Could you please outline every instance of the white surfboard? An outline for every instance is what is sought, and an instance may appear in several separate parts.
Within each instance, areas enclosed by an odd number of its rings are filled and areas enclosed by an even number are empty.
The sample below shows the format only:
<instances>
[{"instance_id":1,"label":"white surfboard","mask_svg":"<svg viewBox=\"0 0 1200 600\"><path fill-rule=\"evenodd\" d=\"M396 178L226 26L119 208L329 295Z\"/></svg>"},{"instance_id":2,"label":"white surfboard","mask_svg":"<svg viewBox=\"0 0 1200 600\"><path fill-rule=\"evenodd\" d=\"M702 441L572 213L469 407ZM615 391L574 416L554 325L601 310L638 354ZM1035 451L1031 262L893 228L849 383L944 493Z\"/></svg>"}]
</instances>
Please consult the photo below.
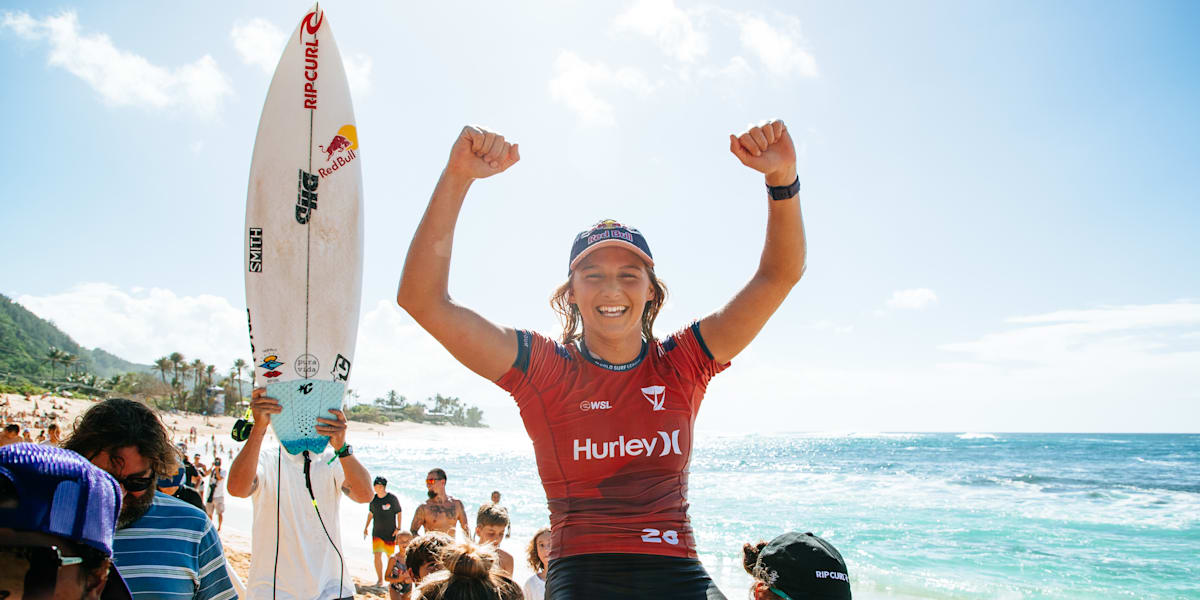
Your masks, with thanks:
<instances>
[{"instance_id":1,"label":"white surfboard","mask_svg":"<svg viewBox=\"0 0 1200 600\"><path fill-rule=\"evenodd\" d=\"M272 417L272 425L283 446L293 455L305 450L320 453L329 440L315 432L316 416L329 417L328 408L340 408L353 363L361 295L363 232L361 153L345 70L327 18L318 3L304 17L288 41L270 85L258 128L251 166L246 210L245 275L248 319L256 382L282 403L283 413Z\"/></svg>"}]
</instances>

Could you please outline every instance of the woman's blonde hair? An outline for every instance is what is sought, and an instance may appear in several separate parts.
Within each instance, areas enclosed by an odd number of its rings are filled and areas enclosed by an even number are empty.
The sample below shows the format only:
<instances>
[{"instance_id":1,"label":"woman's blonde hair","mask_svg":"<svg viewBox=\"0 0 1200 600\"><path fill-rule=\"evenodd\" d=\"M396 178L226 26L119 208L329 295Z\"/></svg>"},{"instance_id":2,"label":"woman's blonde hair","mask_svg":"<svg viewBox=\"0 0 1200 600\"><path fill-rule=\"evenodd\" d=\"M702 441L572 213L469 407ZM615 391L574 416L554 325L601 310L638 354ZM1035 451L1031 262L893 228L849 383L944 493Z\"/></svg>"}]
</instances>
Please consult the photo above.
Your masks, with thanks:
<instances>
[{"instance_id":1,"label":"woman's blonde hair","mask_svg":"<svg viewBox=\"0 0 1200 600\"><path fill-rule=\"evenodd\" d=\"M569 274L567 281L558 287L549 299L552 308L558 316L563 325L563 331L560 341L564 344L568 344L582 337L582 319L577 305L570 303L568 299L571 289L574 271ZM648 265L644 265L654 291L654 297L646 302L641 317L641 328L643 338L649 341L654 339L653 332L653 325L665 301L668 291L664 282L657 277L654 268Z\"/></svg>"},{"instance_id":2,"label":"woman's blonde hair","mask_svg":"<svg viewBox=\"0 0 1200 600\"><path fill-rule=\"evenodd\" d=\"M449 546L442 551L440 558L443 569L428 576L419 583L413 600L524 600L521 587L499 568L499 559L491 545L480 545L467 541Z\"/></svg>"},{"instance_id":3,"label":"woman's blonde hair","mask_svg":"<svg viewBox=\"0 0 1200 600\"><path fill-rule=\"evenodd\" d=\"M531 539L527 547L527 562L535 572L540 572L547 569L547 565L542 562L538 554L537 543L539 537L543 535L549 535L551 530L549 526L538 529Z\"/></svg>"}]
</instances>

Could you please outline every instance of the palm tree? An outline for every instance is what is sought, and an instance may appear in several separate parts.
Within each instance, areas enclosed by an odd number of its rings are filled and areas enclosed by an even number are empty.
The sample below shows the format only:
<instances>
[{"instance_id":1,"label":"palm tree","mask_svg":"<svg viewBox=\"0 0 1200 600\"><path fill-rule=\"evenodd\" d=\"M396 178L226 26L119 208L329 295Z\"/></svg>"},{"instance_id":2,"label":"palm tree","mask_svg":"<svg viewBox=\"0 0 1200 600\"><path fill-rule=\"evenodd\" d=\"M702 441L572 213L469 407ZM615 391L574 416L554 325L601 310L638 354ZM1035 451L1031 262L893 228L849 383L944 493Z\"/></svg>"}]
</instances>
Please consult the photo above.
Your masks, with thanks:
<instances>
[{"instance_id":1,"label":"palm tree","mask_svg":"<svg viewBox=\"0 0 1200 600\"><path fill-rule=\"evenodd\" d=\"M242 389L240 376L242 369L247 368L247 363L241 358L239 358L234 361L233 368L236 373L236 379L238 387L238 407L242 401Z\"/></svg>"},{"instance_id":2,"label":"palm tree","mask_svg":"<svg viewBox=\"0 0 1200 600\"><path fill-rule=\"evenodd\" d=\"M166 356L155 359L152 369L159 372L163 383L166 384L165 374L171 368L171 360Z\"/></svg>"},{"instance_id":3,"label":"palm tree","mask_svg":"<svg viewBox=\"0 0 1200 600\"><path fill-rule=\"evenodd\" d=\"M180 369L181 365L186 365L184 356L178 352L173 352L168 355L168 359L172 364L174 376L170 383L172 390L172 399L174 399L175 393L180 387Z\"/></svg>"},{"instance_id":4,"label":"palm tree","mask_svg":"<svg viewBox=\"0 0 1200 600\"><path fill-rule=\"evenodd\" d=\"M55 372L54 369L55 365L62 361L63 357L66 353L57 349L56 347L51 346L45 355L46 361L50 363L51 371L51 380L53 380Z\"/></svg>"},{"instance_id":5,"label":"palm tree","mask_svg":"<svg viewBox=\"0 0 1200 600\"><path fill-rule=\"evenodd\" d=\"M205 365L202 360L196 358L191 364L191 368L194 378L193 390L197 391L199 390L204 371Z\"/></svg>"},{"instance_id":6,"label":"palm tree","mask_svg":"<svg viewBox=\"0 0 1200 600\"><path fill-rule=\"evenodd\" d=\"M179 380L179 372L181 364L184 364L185 358L180 352L172 352L168 358L173 366L174 374L174 379Z\"/></svg>"},{"instance_id":7,"label":"palm tree","mask_svg":"<svg viewBox=\"0 0 1200 600\"><path fill-rule=\"evenodd\" d=\"M65 370L68 368L74 371L79 362L79 357L70 353L64 352L61 358L61 362L64 364Z\"/></svg>"},{"instance_id":8,"label":"palm tree","mask_svg":"<svg viewBox=\"0 0 1200 600\"><path fill-rule=\"evenodd\" d=\"M206 387L212 387L216 366L211 364L206 366L205 370L206 380Z\"/></svg>"}]
</instances>

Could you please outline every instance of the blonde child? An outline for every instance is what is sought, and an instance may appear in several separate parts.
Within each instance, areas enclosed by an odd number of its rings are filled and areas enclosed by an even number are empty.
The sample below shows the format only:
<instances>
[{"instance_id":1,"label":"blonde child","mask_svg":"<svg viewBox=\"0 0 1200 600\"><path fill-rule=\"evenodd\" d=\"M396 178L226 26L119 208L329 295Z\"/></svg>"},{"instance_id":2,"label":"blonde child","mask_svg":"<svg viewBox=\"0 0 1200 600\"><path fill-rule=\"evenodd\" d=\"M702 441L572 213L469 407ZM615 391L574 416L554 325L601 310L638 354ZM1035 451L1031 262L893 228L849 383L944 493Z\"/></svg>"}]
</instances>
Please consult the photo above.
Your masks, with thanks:
<instances>
[{"instance_id":1,"label":"blonde child","mask_svg":"<svg viewBox=\"0 0 1200 600\"><path fill-rule=\"evenodd\" d=\"M527 547L527 561L535 573L528 579L523 587L524 600L543 600L545 592L545 579L551 546L550 527L543 527L534 534Z\"/></svg>"}]
</instances>

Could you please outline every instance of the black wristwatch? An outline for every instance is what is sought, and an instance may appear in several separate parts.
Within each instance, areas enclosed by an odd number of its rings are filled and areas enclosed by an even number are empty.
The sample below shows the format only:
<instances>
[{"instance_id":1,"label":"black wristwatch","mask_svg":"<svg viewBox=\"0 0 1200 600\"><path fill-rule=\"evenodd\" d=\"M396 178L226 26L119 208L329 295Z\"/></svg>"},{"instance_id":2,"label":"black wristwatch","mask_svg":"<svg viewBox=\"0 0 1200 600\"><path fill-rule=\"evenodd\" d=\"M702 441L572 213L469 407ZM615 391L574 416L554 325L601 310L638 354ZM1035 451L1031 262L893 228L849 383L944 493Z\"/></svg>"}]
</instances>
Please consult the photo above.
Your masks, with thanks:
<instances>
[{"instance_id":1,"label":"black wristwatch","mask_svg":"<svg viewBox=\"0 0 1200 600\"><path fill-rule=\"evenodd\" d=\"M335 455L339 458L344 458L353 455L353 451L351 445L345 444L342 448L335 451Z\"/></svg>"},{"instance_id":2,"label":"black wristwatch","mask_svg":"<svg viewBox=\"0 0 1200 600\"><path fill-rule=\"evenodd\" d=\"M800 183L797 175L796 180L789 185L783 186L773 186L767 185L768 192L772 200L786 200L796 196L800 189Z\"/></svg>"}]
</instances>

